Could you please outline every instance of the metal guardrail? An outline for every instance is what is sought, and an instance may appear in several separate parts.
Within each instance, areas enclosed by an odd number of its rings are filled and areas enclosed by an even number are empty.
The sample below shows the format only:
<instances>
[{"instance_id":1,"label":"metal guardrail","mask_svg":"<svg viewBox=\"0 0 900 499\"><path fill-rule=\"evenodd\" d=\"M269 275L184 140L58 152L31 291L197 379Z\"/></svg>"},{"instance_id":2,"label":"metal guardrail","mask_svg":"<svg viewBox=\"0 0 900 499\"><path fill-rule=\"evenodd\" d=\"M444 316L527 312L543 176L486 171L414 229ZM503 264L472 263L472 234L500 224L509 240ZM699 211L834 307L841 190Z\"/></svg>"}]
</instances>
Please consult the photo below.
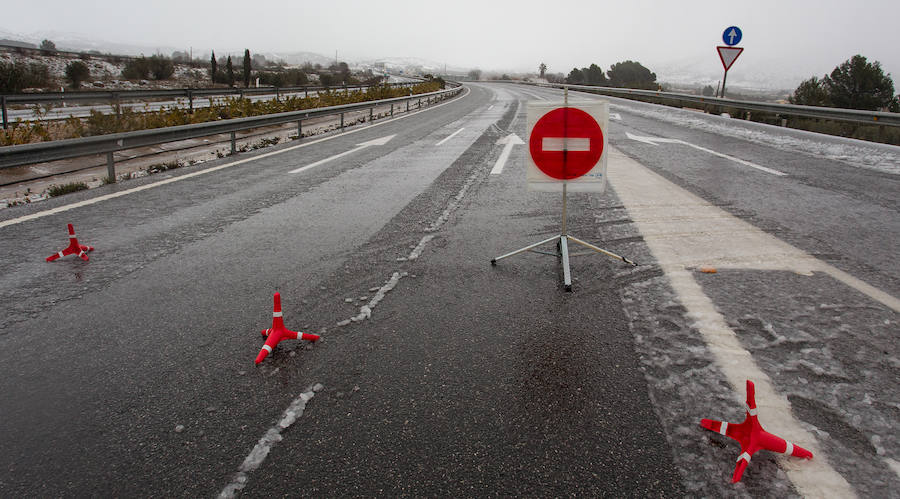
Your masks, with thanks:
<instances>
[{"instance_id":1,"label":"metal guardrail","mask_svg":"<svg viewBox=\"0 0 900 499\"><path fill-rule=\"evenodd\" d=\"M235 119L103 135L20 145L0 147L0 169L92 155L106 154L109 178L115 182L114 152L158 144L227 133L231 133L231 151L236 153L235 132L250 129L297 122L298 135L302 135L302 120L330 115L341 115L341 128L344 128L344 113L370 110L370 120L375 107L390 104L393 116L395 103L406 103L406 110L409 111L410 102L418 99L420 108L423 100L435 101L447 98L462 91L462 85L452 88L429 93L372 101Z\"/></svg>"},{"instance_id":2,"label":"metal guardrail","mask_svg":"<svg viewBox=\"0 0 900 499\"><path fill-rule=\"evenodd\" d=\"M0 112L2 112L2 124L4 129L8 129L7 106L14 104L36 104L60 102L85 101L107 101L113 104L124 101L151 98L187 98L189 102L189 109L193 111L193 97L230 96L238 96L242 98L246 95L275 94L277 99L282 94L303 92L307 94L311 91L338 91L364 89L370 87L363 85L353 85L351 86L313 86L230 88L192 88L161 90L124 90L57 92L35 93L0 94ZM387 85L393 87L413 86L422 82L408 82L404 83L392 83Z\"/></svg>"},{"instance_id":3,"label":"metal guardrail","mask_svg":"<svg viewBox=\"0 0 900 499\"><path fill-rule=\"evenodd\" d=\"M769 103L700 96L695 95L657 91L580 85L546 84L532 84L536 86L555 88L569 87L569 89L605 95L626 97L631 96L651 97L683 104L687 103L693 105L726 107L735 108L747 111L757 111L775 114L782 117L795 116L875 125L900 126L900 113L869 111L836 108Z\"/></svg>"}]
</instances>

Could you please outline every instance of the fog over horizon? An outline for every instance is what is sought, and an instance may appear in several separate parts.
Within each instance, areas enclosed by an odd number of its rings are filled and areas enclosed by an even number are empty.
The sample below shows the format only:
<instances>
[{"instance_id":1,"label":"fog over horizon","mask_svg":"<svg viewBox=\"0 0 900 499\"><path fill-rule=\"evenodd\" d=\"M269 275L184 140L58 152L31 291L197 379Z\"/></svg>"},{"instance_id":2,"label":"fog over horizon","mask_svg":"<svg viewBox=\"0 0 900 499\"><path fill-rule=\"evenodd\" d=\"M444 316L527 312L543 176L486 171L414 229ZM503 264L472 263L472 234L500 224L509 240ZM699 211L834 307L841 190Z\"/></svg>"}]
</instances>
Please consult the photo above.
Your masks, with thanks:
<instances>
[{"instance_id":1,"label":"fog over horizon","mask_svg":"<svg viewBox=\"0 0 900 499\"><path fill-rule=\"evenodd\" d=\"M440 68L477 68L487 72L536 72L541 61L547 64L549 73L563 73L595 63L605 70L612 64L626 60L638 61L656 73L661 82L715 85L724 72L715 49L726 27L734 25L743 29L743 53L727 75L730 86L792 90L801 80L829 73L839 64L857 54L880 62L885 72L900 78L900 35L894 26L900 15L900 1L872 0L848 8L847 2L823 1L688 2L683 4L639 0L626 4L604 1L571 1L552 4L531 1L434 3L390 0L377 3L351 0L336 5L317 2L276 2L257 7L233 0L178 2L167 0L148 2L98 0L79 4L57 0L47 0L41 4L15 3L5 8L6 17L0 23L0 38L52 38L63 49L72 38L171 54L171 50L192 50L196 57L215 49L217 55L242 54L246 47L254 53L285 54L295 52L310 52L350 62L388 58L420 59Z\"/></svg>"}]
</instances>

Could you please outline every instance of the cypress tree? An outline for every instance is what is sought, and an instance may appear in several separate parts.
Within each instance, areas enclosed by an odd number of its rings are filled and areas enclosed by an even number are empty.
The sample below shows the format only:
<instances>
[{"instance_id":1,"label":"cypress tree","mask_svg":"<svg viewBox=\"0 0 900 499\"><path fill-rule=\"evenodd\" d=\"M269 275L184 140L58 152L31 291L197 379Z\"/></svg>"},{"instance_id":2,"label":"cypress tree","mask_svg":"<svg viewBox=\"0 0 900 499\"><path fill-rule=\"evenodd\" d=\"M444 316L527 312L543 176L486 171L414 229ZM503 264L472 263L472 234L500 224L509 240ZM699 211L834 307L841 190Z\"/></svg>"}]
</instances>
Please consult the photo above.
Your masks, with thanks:
<instances>
[{"instance_id":1,"label":"cypress tree","mask_svg":"<svg viewBox=\"0 0 900 499\"><path fill-rule=\"evenodd\" d=\"M210 72L212 84L216 82L217 64L217 62L215 56L214 50L212 51L211 60L211 70Z\"/></svg>"},{"instance_id":2,"label":"cypress tree","mask_svg":"<svg viewBox=\"0 0 900 499\"><path fill-rule=\"evenodd\" d=\"M250 81L251 77L251 59L249 49L245 49L243 61L243 79L245 88L249 88Z\"/></svg>"}]
</instances>

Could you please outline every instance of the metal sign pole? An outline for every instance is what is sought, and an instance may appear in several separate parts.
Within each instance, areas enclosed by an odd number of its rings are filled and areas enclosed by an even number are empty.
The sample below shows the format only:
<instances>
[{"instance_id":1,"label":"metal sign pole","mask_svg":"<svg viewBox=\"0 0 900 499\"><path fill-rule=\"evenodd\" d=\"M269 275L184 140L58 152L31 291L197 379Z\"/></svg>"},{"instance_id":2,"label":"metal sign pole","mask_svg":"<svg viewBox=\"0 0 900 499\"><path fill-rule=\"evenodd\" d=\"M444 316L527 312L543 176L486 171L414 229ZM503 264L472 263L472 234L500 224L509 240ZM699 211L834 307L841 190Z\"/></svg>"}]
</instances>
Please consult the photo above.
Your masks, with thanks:
<instances>
[{"instance_id":1,"label":"metal sign pole","mask_svg":"<svg viewBox=\"0 0 900 499\"><path fill-rule=\"evenodd\" d=\"M562 192L562 228L561 235L564 236L567 234L567 181L563 179ZM566 131L567 129L567 114L564 114L564 123L563 146L563 171L565 176L568 147L568 139ZM568 87L564 85L564 109L568 107Z\"/></svg>"},{"instance_id":2,"label":"metal sign pole","mask_svg":"<svg viewBox=\"0 0 900 499\"><path fill-rule=\"evenodd\" d=\"M559 253L562 261L564 282L564 289L570 292L572 287L568 248L567 231L567 189L566 168L568 156L568 132L567 128L568 120L568 87L564 86L564 93L563 136L563 164L562 169L563 173L562 198L562 228L559 243Z\"/></svg>"},{"instance_id":3,"label":"metal sign pole","mask_svg":"<svg viewBox=\"0 0 900 499\"><path fill-rule=\"evenodd\" d=\"M620 260L636 267L636 263L626 258L583 241L568 234L567 227L567 191L568 175L566 171L569 157L569 140L568 123L569 119L568 98L568 86L563 86L564 94L564 99L562 119L562 130L557 132L562 135L562 169L561 173L562 187L562 209L561 234L491 259L491 266L496 266L498 261L525 252L533 252L560 257L563 268L564 286L565 291L572 291L572 280L569 260L571 256L578 255L570 255L568 245L569 240L582 246L594 252L603 254ZM539 251L538 247L555 241L557 245L557 252Z\"/></svg>"},{"instance_id":4,"label":"metal sign pole","mask_svg":"<svg viewBox=\"0 0 900 499\"><path fill-rule=\"evenodd\" d=\"M721 98L725 98L725 83L727 79L727 70L728 72L727 68L724 73L724 75L722 83L721 94Z\"/></svg>"}]
</instances>

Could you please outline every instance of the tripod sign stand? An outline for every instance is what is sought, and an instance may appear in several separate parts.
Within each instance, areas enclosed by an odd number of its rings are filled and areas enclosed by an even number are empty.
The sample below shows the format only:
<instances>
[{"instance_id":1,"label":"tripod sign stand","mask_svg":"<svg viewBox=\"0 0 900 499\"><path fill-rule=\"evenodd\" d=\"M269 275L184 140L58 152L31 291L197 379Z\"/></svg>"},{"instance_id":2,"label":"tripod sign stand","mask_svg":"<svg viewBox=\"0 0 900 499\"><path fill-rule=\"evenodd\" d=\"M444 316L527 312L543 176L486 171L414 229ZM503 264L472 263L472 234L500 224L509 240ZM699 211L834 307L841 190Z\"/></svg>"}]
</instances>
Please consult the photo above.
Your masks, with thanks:
<instances>
[{"instance_id":1,"label":"tripod sign stand","mask_svg":"<svg viewBox=\"0 0 900 499\"><path fill-rule=\"evenodd\" d=\"M560 234L492 259L493 267L500 260L528 251L560 257L562 262L565 291L572 291L570 263L569 245L570 241L597 252L636 266L635 262L572 236L567 231L567 193L569 189L580 192L604 192L606 180L606 157L603 153L606 145L604 130L608 127L608 103L604 101L594 101L582 103L575 107L569 107L568 88L565 88L563 106L557 108L555 104L529 103L528 112L529 155L527 155L528 190L551 191L562 190L562 225ZM536 250L541 246L555 241L558 249L555 253Z\"/></svg>"}]
</instances>

